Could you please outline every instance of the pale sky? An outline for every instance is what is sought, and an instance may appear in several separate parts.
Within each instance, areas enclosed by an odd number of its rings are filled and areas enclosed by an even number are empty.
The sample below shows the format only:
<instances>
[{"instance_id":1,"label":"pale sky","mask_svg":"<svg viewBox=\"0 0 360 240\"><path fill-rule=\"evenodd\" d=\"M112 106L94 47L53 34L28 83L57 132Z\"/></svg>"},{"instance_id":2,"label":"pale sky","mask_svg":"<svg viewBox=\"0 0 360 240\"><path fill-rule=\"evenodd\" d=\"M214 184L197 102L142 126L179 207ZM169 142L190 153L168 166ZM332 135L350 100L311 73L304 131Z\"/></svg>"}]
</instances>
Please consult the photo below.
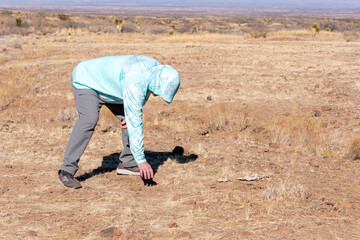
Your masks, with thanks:
<instances>
[{"instance_id":1,"label":"pale sky","mask_svg":"<svg viewBox=\"0 0 360 240\"><path fill-rule=\"evenodd\" d=\"M131 5L154 6L185 6L189 7L194 6L235 7L247 7L272 8L270 7L279 8L326 8L339 9L344 8L349 9L360 9L360 0L95 0L23 0L0 0L0 5L73 5L79 5L83 6L98 5Z\"/></svg>"}]
</instances>

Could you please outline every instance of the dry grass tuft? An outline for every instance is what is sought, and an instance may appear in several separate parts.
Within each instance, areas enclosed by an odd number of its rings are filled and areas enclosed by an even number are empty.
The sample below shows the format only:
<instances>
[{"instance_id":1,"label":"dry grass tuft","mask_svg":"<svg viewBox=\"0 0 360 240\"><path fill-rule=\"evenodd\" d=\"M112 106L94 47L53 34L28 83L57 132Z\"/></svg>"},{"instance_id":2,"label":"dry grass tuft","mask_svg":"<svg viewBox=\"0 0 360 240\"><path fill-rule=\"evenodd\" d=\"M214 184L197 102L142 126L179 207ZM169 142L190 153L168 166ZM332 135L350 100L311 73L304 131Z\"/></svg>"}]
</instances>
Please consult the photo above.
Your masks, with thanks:
<instances>
[{"instance_id":1,"label":"dry grass tuft","mask_svg":"<svg viewBox=\"0 0 360 240\"><path fill-rule=\"evenodd\" d=\"M289 117L276 118L270 125L270 140L272 143L276 143L283 146L302 147L315 152L320 149L324 142L324 135L323 130L321 127L321 121L315 118L307 117L303 117L294 115Z\"/></svg>"},{"instance_id":2,"label":"dry grass tuft","mask_svg":"<svg viewBox=\"0 0 360 240\"><path fill-rule=\"evenodd\" d=\"M352 141L349 148L348 154L348 158L352 160L356 160L360 159L360 135L356 135Z\"/></svg>"},{"instance_id":3,"label":"dry grass tuft","mask_svg":"<svg viewBox=\"0 0 360 240\"><path fill-rule=\"evenodd\" d=\"M76 109L77 108L71 107L73 108L62 109L64 110L59 110L59 111L55 119L55 120L68 121L73 121L78 119L78 113Z\"/></svg>"},{"instance_id":4,"label":"dry grass tuft","mask_svg":"<svg viewBox=\"0 0 360 240\"><path fill-rule=\"evenodd\" d=\"M344 33L343 31L343 36L346 41L348 42L355 41L357 38L358 40L358 34L354 32L350 31L345 31Z\"/></svg>"},{"instance_id":5,"label":"dry grass tuft","mask_svg":"<svg viewBox=\"0 0 360 240\"><path fill-rule=\"evenodd\" d=\"M337 155L333 150L329 148L325 148L322 153L322 157L325 159L331 159L336 157Z\"/></svg>"},{"instance_id":6,"label":"dry grass tuft","mask_svg":"<svg viewBox=\"0 0 360 240\"><path fill-rule=\"evenodd\" d=\"M310 196L309 194L302 185L298 184L280 184L279 186L275 186L269 187L268 188L264 190L263 195L266 200L271 201L276 201L293 200L297 200L307 198Z\"/></svg>"},{"instance_id":7,"label":"dry grass tuft","mask_svg":"<svg viewBox=\"0 0 360 240\"><path fill-rule=\"evenodd\" d=\"M224 131L229 122L229 120L227 108L225 104L214 104L208 107L203 108L198 110L196 118L197 116L197 118L199 133L203 135L207 134L208 133L213 133L220 130Z\"/></svg>"}]
</instances>

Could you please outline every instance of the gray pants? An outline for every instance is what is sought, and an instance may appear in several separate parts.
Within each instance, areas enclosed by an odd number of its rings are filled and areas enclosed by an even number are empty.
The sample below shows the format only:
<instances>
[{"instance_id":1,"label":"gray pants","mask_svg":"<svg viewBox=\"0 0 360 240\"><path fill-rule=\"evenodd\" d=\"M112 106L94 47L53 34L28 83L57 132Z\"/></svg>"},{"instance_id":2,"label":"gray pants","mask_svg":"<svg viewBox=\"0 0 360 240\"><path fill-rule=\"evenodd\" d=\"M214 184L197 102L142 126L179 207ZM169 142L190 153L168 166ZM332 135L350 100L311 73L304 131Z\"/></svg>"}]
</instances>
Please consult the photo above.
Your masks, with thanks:
<instances>
[{"instance_id":1,"label":"gray pants","mask_svg":"<svg viewBox=\"0 0 360 240\"><path fill-rule=\"evenodd\" d=\"M114 115L120 119L121 121L124 120L124 108L123 104L110 104L106 103L101 99L96 91L88 89L77 89L73 87L73 92L75 99L75 103L79 114L79 118L74 126L67 146L61 169L74 175L79 168L78 163L93 134L96 125L98 121L100 109L102 105L106 105ZM124 167L132 167L137 165L131 152L130 149L128 133L127 129L122 129L122 135L123 149L120 155L119 159L122 163Z\"/></svg>"}]
</instances>

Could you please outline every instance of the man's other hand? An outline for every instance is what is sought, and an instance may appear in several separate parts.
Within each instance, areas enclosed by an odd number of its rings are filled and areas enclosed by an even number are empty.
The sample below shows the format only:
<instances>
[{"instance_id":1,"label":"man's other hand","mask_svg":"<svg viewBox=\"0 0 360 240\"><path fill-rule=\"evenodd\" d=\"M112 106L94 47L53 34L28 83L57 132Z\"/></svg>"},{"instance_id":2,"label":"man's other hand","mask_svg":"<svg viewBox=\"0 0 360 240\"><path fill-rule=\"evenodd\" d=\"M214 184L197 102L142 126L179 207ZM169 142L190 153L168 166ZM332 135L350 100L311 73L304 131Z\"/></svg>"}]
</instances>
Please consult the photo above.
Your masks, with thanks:
<instances>
[{"instance_id":1,"label":"man's other hand","mask_svg":"<svg viewBox=\"0 0 360 240\"><path fill-rule=\"evenodd\" d=\"M140 172L140 176L145 179L152 179L154 175L153 170L149 163L145 162L138 164L138 167Z\"/></svg>"},{"instance_id":2,"label":"man's other hand","mask_svg":"<svg viewBox=\"0 0 360 240\"><path fill-rule=\"evenodd\" d=\"M125 118L121 123L120 129L121 128L122 129L126 129L127 127Z\"/></svg>"}]
</instances>

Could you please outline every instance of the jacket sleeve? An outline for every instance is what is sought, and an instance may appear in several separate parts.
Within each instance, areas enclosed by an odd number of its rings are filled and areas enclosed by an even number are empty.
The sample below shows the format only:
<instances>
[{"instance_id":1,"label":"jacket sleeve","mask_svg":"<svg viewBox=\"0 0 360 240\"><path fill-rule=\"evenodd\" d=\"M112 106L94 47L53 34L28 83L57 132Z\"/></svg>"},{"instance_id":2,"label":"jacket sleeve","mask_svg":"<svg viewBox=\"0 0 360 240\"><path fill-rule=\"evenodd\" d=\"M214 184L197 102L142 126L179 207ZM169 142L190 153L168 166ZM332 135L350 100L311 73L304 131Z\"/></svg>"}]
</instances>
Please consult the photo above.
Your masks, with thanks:
<instances>
[{"instance_id":1,"label":"jacket sleeve","mask_svg":"<svg viewBox=\"0 0 360 240\"><path fill-rule=\"evenodd\" d=\"M144 144L143 146L144 139L143 128L142 113L142 109L145 99L146 93L143 92L143 87L136 85L132 85L134 86L130 86L124 90L124 107L126 123L128 131L130 145L130 149L134 157L137 164L144 162L146 162L144 151Z\"/></svg>"}]
</instances>

